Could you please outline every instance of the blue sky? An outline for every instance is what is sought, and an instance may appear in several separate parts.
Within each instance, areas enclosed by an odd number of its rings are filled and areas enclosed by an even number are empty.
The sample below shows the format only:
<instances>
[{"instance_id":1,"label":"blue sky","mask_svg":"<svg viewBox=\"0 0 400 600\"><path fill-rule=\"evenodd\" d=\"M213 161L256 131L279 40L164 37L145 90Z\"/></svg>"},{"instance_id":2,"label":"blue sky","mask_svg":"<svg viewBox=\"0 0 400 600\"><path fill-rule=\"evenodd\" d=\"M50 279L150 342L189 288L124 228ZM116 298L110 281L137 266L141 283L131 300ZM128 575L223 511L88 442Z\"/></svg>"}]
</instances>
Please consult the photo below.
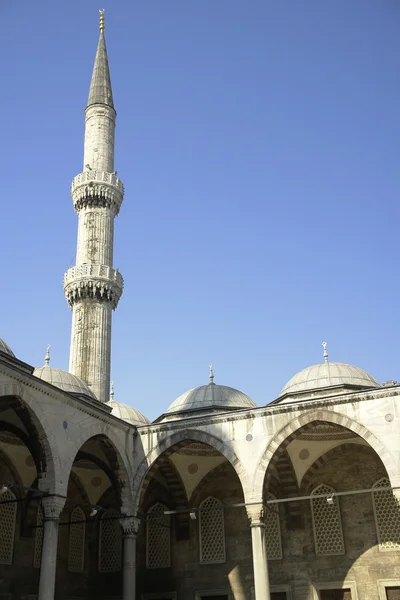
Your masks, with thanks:
<instances>
[{"instance_id":1,"label":"blue sky","mask_svg":"<svg viewBox=\"0 0 400 600\"><path fill-rule=\"evenodd\" d=\"M330 359L360 365L379 380L400 379L399 308L399 208L400 5L397 0L274 1L260 0L102 0L106 13L106 35L117 114L116 167L127 189L124 204L116 223L115 265L123 273L126 290L114 315L112 370L117 400L135 406L150 418L158 416L184 390L208 382L208 363L213 360L216 382L241 389L261 405L273 400L290 377L304 367L322 361L322 341L327 340ZM62 274L75 260L77 221L69 194L70 181L83 167L83 117L98 36L98 1L3 0L0 6L2 74L0 109L2 231L0 245L2 258L1 335L21 359L36 366L43 365L46 343L52 344L52 365L67 369L71 315L63 295Z\"/></svg>"}]
</instances>

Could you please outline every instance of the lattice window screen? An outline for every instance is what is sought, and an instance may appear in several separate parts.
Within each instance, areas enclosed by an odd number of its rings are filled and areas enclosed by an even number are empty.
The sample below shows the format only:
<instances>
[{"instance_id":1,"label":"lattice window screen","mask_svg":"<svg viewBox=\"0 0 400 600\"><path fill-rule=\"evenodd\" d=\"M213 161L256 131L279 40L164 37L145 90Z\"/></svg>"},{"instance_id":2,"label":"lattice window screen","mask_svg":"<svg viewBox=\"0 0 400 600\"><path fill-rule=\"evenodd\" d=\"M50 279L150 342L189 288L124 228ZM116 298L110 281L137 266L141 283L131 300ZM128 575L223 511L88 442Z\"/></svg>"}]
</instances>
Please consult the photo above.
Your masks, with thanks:
<instances>
[{"instance_id":1,"label":"lattice window screen","mask_svg":"<svg viewBox=\"0 0 400 600\"><path fill-rule=\"evenodd\" d=\"M400 508L394 495L391 490L386 491L378 491L372 493L375 519L380 551L396 550L400 550ZM390 482L388 478L383 478L375 483L373 487L390 487Z\"/></svg>"},{"instance_id":2,"label":"lattice window screen","mask_svg":"<svg viewBox=\"0 0 400 600\"><path fill-rule=\"evenodd\" d=\"M283 555L282 553L281 532L280 527L279 508L277 504L267 504L265 511L266 539L266 546L267 556L269 560L275 560L282 559ZM277 499L274 495L268 492L267 501Z\"/></svg>"},{"instance_id":3,"label":"lattice window screen","mask_svg":"<svg viewBox=\"0 0 400 600\"><path fill-rule=\"evenodd\" d=\"M35 535L34 555L33 562L33 568L40 568L41 564L41 560L43 541L43 510L40 505L37 510L36 526Z\"/></svg>"},{"instance_id":4,"label":"lattice window screen","mask_svg":"<svg viewBox=\"0 0 400 600\"><path fill-rule=\"evenodd\" d=\"M157 503L148 510L147 515L147 553L146 558L147 568L167 568L171 566L170 536L170 515L163 514L167 507L160 503Z\"/></svg>"},{"instance_id":5,"label":"lattice window screen","mask_svg":"<svg viewBox=\"0 0 400 600\"><path fill-rule=\"evenodd\" d=\"M84 568L85 531L85 519L85 513L80 507L76 507L72 512L70 518L69 544L68 563L68 572L83 572Z\"/></svg>"},{"instance_id":6,"label":"lattice window screen","mask_svg":"<svg viewBox=\"0 0 400 600\"><path fill-rule=\"evenodd\" d=\"M107 511L101 519L100 524L99 551L99 563L98 568L99 572L116 572L121 570L122 546L122 530L118 518L115 518L119 515L114 511Z\"/></svg>"},{"instance_id":7,"label":"lattice window screen","mask_svg":"<svg viewBox=\"0 0 400 600\"><path fill-rule=\"evenodd\" d=\"M336 496L333 496L333 503L329 504L326 497L311 499L311 503L314 533L316 554L321 555L339 555L345 553L339 504ZM332 488L324 484L322 484L313 490L312 495L326 494L328 496L335 492Z\"/></svg>"},{"instance_id":8,"label":"lattice window screen","mask_svg":"<svg viewBox=\"0 0 400 600\"><path fill-rule=\"evenodd\" d=\"M17 505L15 496L11 490L7 490L6 492L2 493L1 497L0 512L0 564L12 565L14 537L15 530Z\"/></svg>"},{"instance_id":9,"label":"lattice window screen","mask_svg":"<svg viewBox=\"0 0 400 600\"><path fill-rule=\"evenodd\" d=\"M226 562L224 521L224 513L220 501L213 497L208 497L201 503L200 507L207 510L199 511L200 543L200 561L202 564L219 563Z\"/></svg>"}]
</instances>

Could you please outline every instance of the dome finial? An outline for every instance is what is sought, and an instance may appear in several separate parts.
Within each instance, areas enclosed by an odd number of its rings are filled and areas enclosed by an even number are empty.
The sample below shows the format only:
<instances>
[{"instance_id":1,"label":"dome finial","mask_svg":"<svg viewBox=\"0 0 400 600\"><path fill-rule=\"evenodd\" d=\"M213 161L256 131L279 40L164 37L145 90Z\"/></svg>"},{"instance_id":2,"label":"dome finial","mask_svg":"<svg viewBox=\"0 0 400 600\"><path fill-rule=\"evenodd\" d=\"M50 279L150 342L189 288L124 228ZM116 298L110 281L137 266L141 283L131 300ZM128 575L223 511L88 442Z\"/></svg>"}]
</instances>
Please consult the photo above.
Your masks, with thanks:
<instances>
[{"instance_id":1,"label":"dome finial","mask_svg":"<svg viewBox=\"0 0 400 600\"><path fill-rule=\"evenodd\" d=\"M328 363L328 359L327 344L328 343L324 342L322 344L324 350L323 355L325 364L326 363Z\"/></svg>"},{"instance_id":2,"label":"dome finial","mask_svg":"<svg viewBox=\"0 0 400 600\"><path fill-rule=\"evenodd\" d=\"M104 19L104 9L99 9L100 17L100 31L103 32L105 28Z\"/></svg>"},{"instance_id":3,"label":"dome finial","mask_svg":"<svg viewBox=\"0 0 400 600\"><path fill-rule=\"evenodd\" d=\"M51 347L49 343L46 347L45 364L45 366L49 366L50 358L50 349Z\"/></svg>"},{"instance_id":4,"label":"dome finial","mask_svg":"<svg viewBox=\"0 0 400 600\"><path fill-rule=\"evenodd\" d=\"M210 370L209 375L210 383L213 383L214 378L213 367L212 363L211 362L209 366Z\"/></svg>"},{"instance_id":5,"label":"dome finial","mask_svg":"<svg viewBox=\"0 0 400 600\"><path fill-rule=\"evenodd\" d=\"M110 401L114 401L114 381L111 381L110 384Z\"/></svg>"}]
</instances>

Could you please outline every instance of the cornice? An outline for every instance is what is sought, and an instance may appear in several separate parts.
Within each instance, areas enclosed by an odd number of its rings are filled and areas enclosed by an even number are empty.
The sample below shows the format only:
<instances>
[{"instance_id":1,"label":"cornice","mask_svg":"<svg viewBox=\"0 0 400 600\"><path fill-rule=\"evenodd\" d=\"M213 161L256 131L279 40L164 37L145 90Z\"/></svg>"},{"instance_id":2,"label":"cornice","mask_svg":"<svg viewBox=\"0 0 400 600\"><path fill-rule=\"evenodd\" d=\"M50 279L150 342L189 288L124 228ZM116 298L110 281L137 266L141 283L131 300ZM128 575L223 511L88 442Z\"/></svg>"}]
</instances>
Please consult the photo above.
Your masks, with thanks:
<instances>
[{"instance_id":1,"label":"cornice","mask_svg":"<svg viewBox=\"0 0 400 600\"><path fill-rule=\"evenodd\" d=\"M382 388L365 391L352 392L338 396L328 396L318 399L308 400L304 400L294 403L278 405L271 405L226 413L222 413L212 416L188 417L173 421L163 422L163 423L138 426L138 431L139 435L181 430L185 428L207 426L228 422L240 421L262 417L267 417L287 413L293 413L293 416L300 412L328 408L333 408L334 406L357 403L399 396L400 394L400 386L396 386L389 388Z\"/></svg>"}]
</instances>

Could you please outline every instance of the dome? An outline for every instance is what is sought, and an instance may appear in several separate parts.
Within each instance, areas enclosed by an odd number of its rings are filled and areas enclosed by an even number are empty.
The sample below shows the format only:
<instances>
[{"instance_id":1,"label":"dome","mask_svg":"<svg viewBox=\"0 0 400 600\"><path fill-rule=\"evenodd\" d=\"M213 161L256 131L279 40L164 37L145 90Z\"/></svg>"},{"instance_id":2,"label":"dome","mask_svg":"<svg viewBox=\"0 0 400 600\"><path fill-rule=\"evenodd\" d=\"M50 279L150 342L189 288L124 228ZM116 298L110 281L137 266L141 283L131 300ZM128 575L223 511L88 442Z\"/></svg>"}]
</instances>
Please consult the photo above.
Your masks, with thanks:
<instances>
[{"instance_id":1,"label":"dome","mask_svg":"<svg viewBox=\"0 0 400 600\"><path fill-rule=\"evenodd\" d=\"M357 367L343 363L326 361L324 363L311 366L304 369L292 377L280 393L279 397L309 392L319 390L324 388L339 387L374 388L381 387L379 383L370 375L365 371Z\"/></svg>"},{"instance_id":2,"label":"dome","mask_svg":"<svg viewBox=\"0 0 400 600\"><path fill-rule=\"evenodd\" d=\"M7 344L0 338L0 351L5 353L13 357L15 357L15 355Z\"/></svg>"},{"instance_id":3,"label":"dome","mask_svg":"<svg viewBox=\"0 0 400 600\"><path fill-rule=\"evenodd\" d=\"M111 414L119 418L124 421L136 426L147 425L151 422L140 412L134 408L128 405L117 402L114 400L109 400L106 404L112 408Z\"/></svg>"},{"instance_id":4,"label":"dome","mask_svg":"<svg viewBox=\"0 0 400 600\"><path fill-rule=\"evenodd\" d=\"M46 365L35 369L33 375L44 381L53 385L69 393L83 394L95 399L97 398L85 382L69 372Z\"/></svg>"},{"instance_id":5,"label":"dome","mask_svg":"<svg viewBox=\"0 0 400 600\"><path fill-rule=\"evenodd\" d=\"M213 382L214 376L211 367L210 376L210 383L202 386L191 389L180 396L172 403L164 415L165 417L174 415L178 413L183 413L195 411L203 411L218 410L218 411L253 408L257 406L252 399L239 390L223 385L218 385Z\"/></svg>"}]
</instances>

